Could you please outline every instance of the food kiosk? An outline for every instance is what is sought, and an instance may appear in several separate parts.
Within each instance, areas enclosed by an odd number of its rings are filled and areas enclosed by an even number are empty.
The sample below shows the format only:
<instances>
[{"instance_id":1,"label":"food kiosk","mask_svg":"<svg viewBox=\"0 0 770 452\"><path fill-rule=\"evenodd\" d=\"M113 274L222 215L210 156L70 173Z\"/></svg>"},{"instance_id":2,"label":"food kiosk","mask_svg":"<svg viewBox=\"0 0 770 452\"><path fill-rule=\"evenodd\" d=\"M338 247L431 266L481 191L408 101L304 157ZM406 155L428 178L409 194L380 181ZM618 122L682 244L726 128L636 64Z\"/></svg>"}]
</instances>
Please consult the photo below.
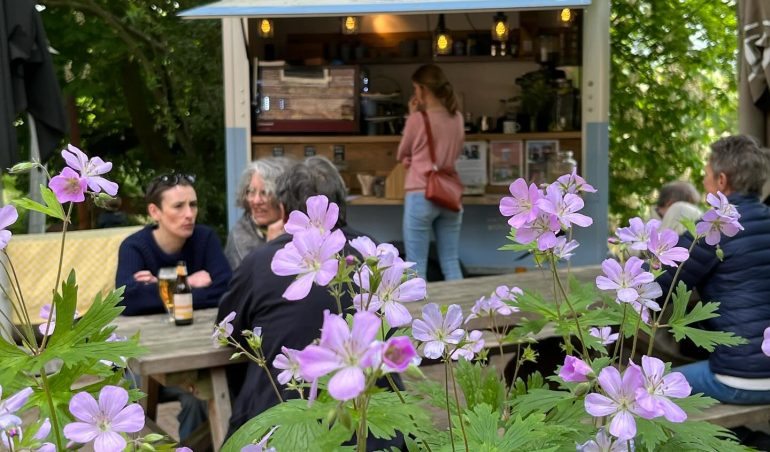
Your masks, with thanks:
<instances>
[{"instance_id":1,"label":"food kiosk","mask_svg":"<svg viewBox=\"0 0 770 452\"><path fill-rule=\"evenodd\" d=\"M572 164L599 192L585 196L585 213L595 219L592 227L575 231L582 247L572 264L596 264L606 256L608 217L609 0L420 0L224 0L181 12L182 18L222 20L228 207L228 219L231 226L240 215L233 201L240 173L249 160L272 155L325 155L339 168L351 192L347 219L353 226L380 241L401 241L403 170L395 159L406 102L411 94L410 74L420 65L431 62L441 66L455 87L466 122L466 143L457 167L466 184L460 259L472 273L492 273L534 265L530 257L497 251L504 243L509 228L498 210L499 199L507 193L507 185L518 176L542 183Z\"/></svg>"}]
</instances>

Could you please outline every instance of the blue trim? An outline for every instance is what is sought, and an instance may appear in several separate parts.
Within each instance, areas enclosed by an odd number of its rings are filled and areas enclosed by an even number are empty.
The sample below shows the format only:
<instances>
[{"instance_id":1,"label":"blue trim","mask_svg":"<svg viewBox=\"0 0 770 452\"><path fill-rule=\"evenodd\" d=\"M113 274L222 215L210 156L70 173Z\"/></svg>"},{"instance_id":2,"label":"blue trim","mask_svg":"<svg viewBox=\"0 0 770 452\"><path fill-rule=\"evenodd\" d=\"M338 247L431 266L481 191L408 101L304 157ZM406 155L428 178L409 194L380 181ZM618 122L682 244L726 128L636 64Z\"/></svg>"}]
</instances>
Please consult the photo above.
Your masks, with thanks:
<instances>
[{"instance_id":1,"label":"blue trim","mask_svg":"<svg viewBox=\"0 0 770 452\"><path fill-rule=\"evenodd\" d=\"M312 0L288 2L251 0L235 1L225 0L179 12L180 17L191 18L244 17L248 16L269 17L297 17L346 15L432 13L445 13L478 12L517 9L538 8L542 9L572 7L585 7L591 5L591 0L478 0L474 1L462 0L403 1L389 0L358 2L339 0L333 3L320 4Z\"/></svg>"},{"instance_id":2,"label":"blue trim","mask_svg":"<svg viewBox=\"0 0 770 452\"><path fill-rule=\"evenodd\" d=\"M226 164L227 201L228 225L228 230L232 229L235 224L242 213L242 209L237 206L235 202L238 183L246 162L250 161L250 150L246 147L247 139L247 128L225 128Z\"/></svg>"},{"instance_id":3,"label":"blue trim","mask_svg":"<svg viewBox=\"0 0 770 452\"><path fill-rule=\"evenodd\" d=\"M609 130L607 122L586 122L584 139L586 144L585 160L592 164L579 170L586 181L597 189L597 193L588 193L584 195L585 205L583 212L594 220L593 225L588 228L575 228L575 238L581 245L576 252L573 264L578 265L598 264L607 257L607 244L609 225Z\"/></svg>"}]
</instances>

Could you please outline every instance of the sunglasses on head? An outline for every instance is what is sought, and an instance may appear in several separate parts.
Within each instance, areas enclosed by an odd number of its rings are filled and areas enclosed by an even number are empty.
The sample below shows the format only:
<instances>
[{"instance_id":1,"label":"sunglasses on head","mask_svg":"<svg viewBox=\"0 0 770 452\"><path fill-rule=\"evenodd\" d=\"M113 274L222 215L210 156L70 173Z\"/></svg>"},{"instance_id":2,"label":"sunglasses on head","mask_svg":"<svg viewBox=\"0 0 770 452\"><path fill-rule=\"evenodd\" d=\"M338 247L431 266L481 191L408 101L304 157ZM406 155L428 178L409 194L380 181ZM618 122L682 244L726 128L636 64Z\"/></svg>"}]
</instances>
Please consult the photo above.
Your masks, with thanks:
<instances>
[{"instance_id":1,"label":"sunglasses on head","mask_svg":"<svg viewBox=\"0 0 770 452\"><path fill-rule=\"evenodd\" d=\"M190 184L195 184L196 176L192 174L188 174L175 172L174 173L164 174L158 178L158 182L165 185L172 186L179 184L183 180L187 181Z\"/></svg>"}]
</instances>

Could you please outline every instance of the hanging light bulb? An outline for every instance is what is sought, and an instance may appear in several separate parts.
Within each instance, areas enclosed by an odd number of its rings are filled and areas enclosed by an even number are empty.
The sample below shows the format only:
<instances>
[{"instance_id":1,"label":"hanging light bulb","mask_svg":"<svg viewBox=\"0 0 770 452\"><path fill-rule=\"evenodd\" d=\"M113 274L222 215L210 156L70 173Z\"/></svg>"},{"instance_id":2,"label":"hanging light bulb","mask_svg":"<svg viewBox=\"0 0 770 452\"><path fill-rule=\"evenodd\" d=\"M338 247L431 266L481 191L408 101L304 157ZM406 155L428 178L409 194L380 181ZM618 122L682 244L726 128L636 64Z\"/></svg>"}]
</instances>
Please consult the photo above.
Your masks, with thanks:
<instances>
[{"instance_id":1,"label":"hanging light bulb","mask_svg":"<svg viewBox=\"0 0 770 452\"><path fill-rule=\"evenodd\" d=\"M567 24L571 21L573 16L571 10L568 8L564 8L560 11L559 15L559 19L560 19L562 23Z\"/></svg>"},{"instance_id":2,"label":"hanging light bulb","mask_svg":"<svg viewBox=\"0 0 770 452\"><path fill-rule=\"evenodd\" d=\"M445 24L444 14L440 14L437 28L435 32L434 43L434 53L438 55L449 55L452 51L452 38Z\"/></svg>"},{"instance_id":3,"label":"hanging light bulb","mask_svg":"<svg viewBox=\"0 0 770 452\"><path fill-rule=\"evenodd\" d=\"M272 38L274 33L274 24L272 19L261 19L259 22L259 36L263 38Z\"/></svg>"},{"instance_id":4,"label":"hanging light bulb","mask_svg":"<svg viewBox=\"0 0 770 452\"><path fill-rule=\"evenodd\" d=\"M354 34L358 33L359 29L359 25L360 21L358 17L354 16L347 16L342 18L342 33L350 35L350 34Z\"/></svg>"},{"instance_id":5,"label":"hanging light bulb","mask_svg":"<svg viewBox=\"0 0 770 452\"><path fill-rule=\"evenodd\" d=\"M508 40L509 30L507 22L507 16L502 13L503 12L498 12L493 18L493 22L491 34L493 40L503 42Z\"/></svg>"}]
</instances>

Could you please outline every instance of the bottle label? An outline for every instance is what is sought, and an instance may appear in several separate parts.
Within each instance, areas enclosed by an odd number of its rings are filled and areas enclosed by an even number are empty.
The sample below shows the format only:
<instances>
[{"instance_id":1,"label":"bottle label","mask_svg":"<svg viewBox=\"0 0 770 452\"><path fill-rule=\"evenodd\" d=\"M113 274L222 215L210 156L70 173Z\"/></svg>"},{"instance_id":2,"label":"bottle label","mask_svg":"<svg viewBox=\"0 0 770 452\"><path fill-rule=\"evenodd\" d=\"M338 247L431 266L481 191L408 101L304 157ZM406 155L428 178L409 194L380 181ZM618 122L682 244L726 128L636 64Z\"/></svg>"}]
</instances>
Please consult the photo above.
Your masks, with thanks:
<instances>
[{"instance_id":1,"label":"bottle label","mask_svg":"<svg viewBox=\"0 0 770 452\"><path fill-rule=\"evenodd\" d=\"M188 320L193 318L193 313L192 294L186 293L188 294L174 294L174 318L178 320Z\"/></svg>"}]
</instances>

